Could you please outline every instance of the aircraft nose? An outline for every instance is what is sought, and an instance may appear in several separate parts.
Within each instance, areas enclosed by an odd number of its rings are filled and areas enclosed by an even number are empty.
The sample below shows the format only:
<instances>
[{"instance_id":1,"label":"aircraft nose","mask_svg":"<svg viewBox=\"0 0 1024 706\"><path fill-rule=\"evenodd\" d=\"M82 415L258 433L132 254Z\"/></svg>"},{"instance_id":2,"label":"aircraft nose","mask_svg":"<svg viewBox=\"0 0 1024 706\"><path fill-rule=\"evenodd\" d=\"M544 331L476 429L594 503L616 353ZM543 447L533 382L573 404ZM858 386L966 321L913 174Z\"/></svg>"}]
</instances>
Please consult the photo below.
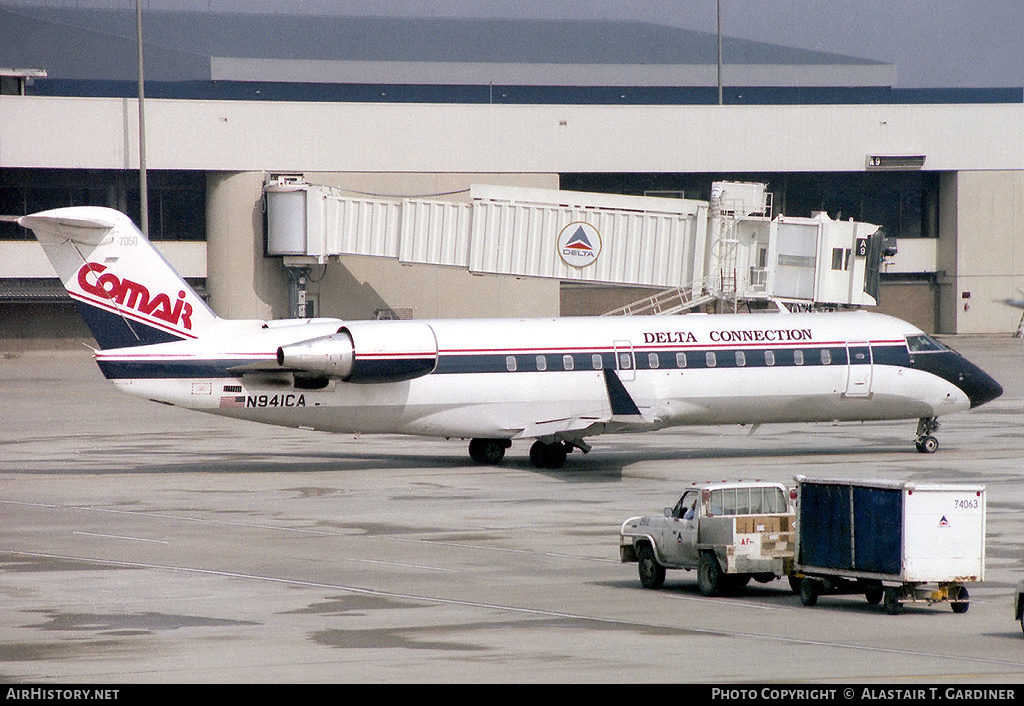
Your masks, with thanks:
<instances>
[{"instance_id":1,"label":"aircraft nose","mask_svg":"<svg viewBox=\"0 0 1024 706\"><path fill-rule=\"evenodd\" d=\"M1002 395L1003 389L999 383L982 370L972 365L959 374L960 381L957 385L963 390L970 400L972 409L997 398Z\"/></svg>"}]
</instances>

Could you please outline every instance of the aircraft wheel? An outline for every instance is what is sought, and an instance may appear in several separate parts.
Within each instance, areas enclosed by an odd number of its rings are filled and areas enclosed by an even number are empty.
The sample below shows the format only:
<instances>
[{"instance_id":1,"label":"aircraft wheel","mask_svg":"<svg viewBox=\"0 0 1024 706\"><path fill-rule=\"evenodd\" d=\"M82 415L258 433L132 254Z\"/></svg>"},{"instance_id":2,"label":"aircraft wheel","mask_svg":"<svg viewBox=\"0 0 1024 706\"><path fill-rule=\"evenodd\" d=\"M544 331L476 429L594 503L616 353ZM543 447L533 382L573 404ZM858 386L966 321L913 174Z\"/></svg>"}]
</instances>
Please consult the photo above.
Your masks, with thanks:
<instances>
[{"instance_id":1,"label":"aircraft wheel","mask_svg":"<svg viewBox=\"0 0 1024 706\"><path fill-rule=\"evenodd\" d=\"M481 465L498 465L503 459L506 449L510 445L508 441L503 439L471 439L469 446L469 453L472 460Z\"/></svg>"},{"instance_id":2,"label":"aircraft wheel","mask_svg":"<svg viewBox=\"0 0 1024 706\"><path fill-rule=\"evenodd\" d=\"M563 467L568 453L566 446L559 442L548 444L538 440L531 446L530 453L530 458L531 462L536 468L547 469L557 469Z\"/></svg>"},{"instance_id":3,"label":"aircraft wheel","mask_svg":"<svg viewBox=\"0 0 1024 706\"><path fill-rule=\"evenodd\" d=\"M936 438L932 436L926 436L916 441L916 447L919 452L924 453L935 453L938 448L938 442Z\"/></svg>"}]
</instances>

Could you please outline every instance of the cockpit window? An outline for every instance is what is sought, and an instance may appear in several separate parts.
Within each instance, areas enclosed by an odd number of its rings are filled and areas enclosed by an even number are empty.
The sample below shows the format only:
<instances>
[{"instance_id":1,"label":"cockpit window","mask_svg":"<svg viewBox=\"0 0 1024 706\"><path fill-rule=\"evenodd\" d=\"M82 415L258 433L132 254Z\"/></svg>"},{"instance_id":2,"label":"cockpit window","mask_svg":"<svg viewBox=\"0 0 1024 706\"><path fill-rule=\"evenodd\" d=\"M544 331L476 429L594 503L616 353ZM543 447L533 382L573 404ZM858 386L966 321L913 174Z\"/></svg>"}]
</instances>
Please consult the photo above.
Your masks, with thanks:
<instances>
[{"instance_id":1,"label":"cockpit window","mask_svg":"<svg viewBox=\"0 0 1024 706\"><path fill-rule=\"evenodd\" d=\"M948 350L944 345L927 335L922 334L920 335L911 335L906 337L908 348L911 353L924 353L945 351Z\"/></svg>"}]
</instances>

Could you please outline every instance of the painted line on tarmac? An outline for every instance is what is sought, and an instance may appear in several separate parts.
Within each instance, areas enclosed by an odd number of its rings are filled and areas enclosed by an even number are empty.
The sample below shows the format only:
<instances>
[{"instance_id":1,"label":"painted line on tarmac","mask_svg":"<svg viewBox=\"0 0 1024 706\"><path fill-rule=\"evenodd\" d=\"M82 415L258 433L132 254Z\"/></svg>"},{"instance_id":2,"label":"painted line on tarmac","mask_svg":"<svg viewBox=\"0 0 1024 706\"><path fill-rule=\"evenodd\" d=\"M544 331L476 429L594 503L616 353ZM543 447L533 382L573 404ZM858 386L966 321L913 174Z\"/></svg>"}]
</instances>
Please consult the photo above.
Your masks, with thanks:
<instances>
[{"instance_id":1,"label":"painted line on tarmac","mask_svg":"<svg viewBox=\"0 0 1024 706\"><path fill-rule=\"evenodd\" d=\"M0 549L4 553L22 556L94 563L102 565L222 577L313 588L427 603L483 609L517 614L575 620L636 628L665 627L643 623L543 609L402 593L335 584L208 569L112 560ZM968 663L1024 667L1024 661L1001 660L975 657L962 654L951 654L881 647L768 635L745 632L686 627L677 631L716 637L727 637L847 650L934 659L954 660L960 663Z\"/></svg>"}]
</instances>

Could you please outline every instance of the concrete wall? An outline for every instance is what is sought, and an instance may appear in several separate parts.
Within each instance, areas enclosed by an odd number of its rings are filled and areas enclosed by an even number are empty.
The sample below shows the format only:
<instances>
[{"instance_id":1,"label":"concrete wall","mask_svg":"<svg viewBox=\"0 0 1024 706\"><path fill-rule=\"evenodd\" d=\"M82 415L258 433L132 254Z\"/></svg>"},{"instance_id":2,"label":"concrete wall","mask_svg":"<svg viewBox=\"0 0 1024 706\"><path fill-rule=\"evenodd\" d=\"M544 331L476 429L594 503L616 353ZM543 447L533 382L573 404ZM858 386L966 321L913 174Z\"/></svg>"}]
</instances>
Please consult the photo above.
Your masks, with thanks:
<instances>
[{"instance_id":1,"label":"concrete wall","mask_svg":"<svg viewBox=\"0 0 1024 706\"><path fill-rule=\"evenodd\" d=\"M939 333L939 286L933 282L907 281L905 282L886 282L881 284L879 288L878 305L870 310L891 315L909 322L929 334Z\"/></svg>"},{"instance_id":2,"label":"concrete wall","mask_svg":"<svg viewBox=\"0 0 1024 706\"><path fill-rule=\"evenodd\" d=\"M262 172L210 173L207 177L207 289L210 295L210 305L218 315L224 318L263 319L283 318L288 316L288 275L279 260L264 257L264 238L262 190L265 177Z\"/></svg>"},{"instance_id":3,"label":"concrete wall","mask_svg":"<svg viewBox=\"0 0 1024 706\"><path fill-rule=\"evenodd\" d=\"M940 190L940 238L936 267L945 274L940 279L940 325L942 333L972 334L977 333L1011 333L1017 331L1022 311L1006 304L1005 300L1022 298L1021 292L1024 288L1024 171L970 171L944 175Z\"/></svg>"},{"instance_id":4,"label":"concrete wall","mask_svg":"<svg viewBox=\"0 0 1024 706\"><path fill-rule=\"evenodd\" d=\"M1024 170L1024 104L947 105L891 105L695 106L382 104L151 100L146 101L148 168L217 171L423 172L427 173L698 172L864 171L868 155L924 155L926 170ZM132 169L138 168L138 127L136 101L129 99L0 96L0 165L30 167Z\"/></svg>"}]
</instances>

